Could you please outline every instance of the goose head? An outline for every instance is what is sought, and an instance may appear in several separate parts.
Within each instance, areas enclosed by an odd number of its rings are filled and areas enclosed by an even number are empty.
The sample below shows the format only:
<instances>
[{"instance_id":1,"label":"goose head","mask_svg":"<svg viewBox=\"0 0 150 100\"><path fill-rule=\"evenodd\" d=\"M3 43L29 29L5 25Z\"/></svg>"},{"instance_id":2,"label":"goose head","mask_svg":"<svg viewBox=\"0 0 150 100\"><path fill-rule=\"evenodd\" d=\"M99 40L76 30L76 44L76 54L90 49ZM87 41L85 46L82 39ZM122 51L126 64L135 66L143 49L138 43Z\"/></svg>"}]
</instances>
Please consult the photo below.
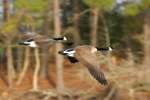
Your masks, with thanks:
<instances>
[{"instance_id":1,"label":"goose head","mask_svg":"<svg viewBox=\"0 0 150 100\"><path fill-rule=\"evenodd\" d=\"M32 39L29 40L20 42L18 43L21 45L25 45L33 48L38 47L38 46L34 40Z\"/></svg>"},{"instance_id":2,"label":"goose head","mask_svg":"<svg viewBox=\"0 0 150 100\"><path fill-rule=\"evenodd\" d=\"M74 57L75 52L76 51L72 48L64 50L57 52L60 54L70 57Z\"/></svg>"}]
</instances>

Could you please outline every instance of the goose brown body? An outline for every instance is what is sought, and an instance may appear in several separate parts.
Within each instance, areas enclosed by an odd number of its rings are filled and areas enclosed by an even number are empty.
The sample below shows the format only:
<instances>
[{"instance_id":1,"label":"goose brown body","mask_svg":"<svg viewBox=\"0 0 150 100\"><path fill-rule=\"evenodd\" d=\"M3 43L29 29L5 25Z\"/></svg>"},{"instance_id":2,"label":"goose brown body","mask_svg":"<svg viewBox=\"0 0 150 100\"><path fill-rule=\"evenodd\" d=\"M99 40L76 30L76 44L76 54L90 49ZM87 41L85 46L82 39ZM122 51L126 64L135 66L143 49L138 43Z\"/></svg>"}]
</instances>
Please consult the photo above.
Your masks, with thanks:
<instances>
[{"instance_id":1,"label":"goose brown body","mask_svg":"<svg viewBox=\"0 0 150 100\"><path fill-rule=\"evenodd\" d=\"M83 46L80 46L76 48L75 49L76 53L75 54L75 58L85 66L89 71L92 76L100 83L104 85L108 84L107 83L107 81L103 73L100 68L100 64L99 59L96 53L97 53L97 49L95 47L87 45Z\"/></svg>"},{"instance_id":2,"label":"goose brown body","mask_svg":"<svg viewBox=\"0 0 150 100\"><path fill-rule=\"evenodd\" d=\"M51 38L47 36L34 33L35 34L25 34L24 37L28 38L23 41L19 42L20 45L24 45L32 47L35 47L48 46L52 44L57 43L69 44L69 41L68 43L66 37L61 37Z\"/></svg>"},{"instance_id":3,"label":"goose brown body","mask_svg":"<svg viewBox=\"0 0 150 100\"><path fill-rule=\"evenodd\" d=\"M78 46L74 48L67 49L65 50L59 51L59 54L61 54L67 57L71 63L77 63L79 62L86 67L92 76L100 83L104 85L108 84L107 83L107 81L103 73L100 68L100 64L99 60L100 60L97 54L97 51L99 50L106 51L110 51L108 47L108 49L98 49L96 47L88 45L81 45L83 46Z\"/></svg>"},{"instance_id":4,"label":"goose brown body","mask_svg":"<svg viewBox=\"0 0 150 100\"><path fill-rule=\"evenodd\" d=\"M35 35L29 38L28 40L29 40L33 39L36 43L40 45L48 43L52 43L56 42L55 39L56 38L50 38L47 36L38 34L36 35ZM63 40L63 39L62 38L62 40ZM57 40L57 42L58 42L58 41Z\"/></svg>"}]
</instances>

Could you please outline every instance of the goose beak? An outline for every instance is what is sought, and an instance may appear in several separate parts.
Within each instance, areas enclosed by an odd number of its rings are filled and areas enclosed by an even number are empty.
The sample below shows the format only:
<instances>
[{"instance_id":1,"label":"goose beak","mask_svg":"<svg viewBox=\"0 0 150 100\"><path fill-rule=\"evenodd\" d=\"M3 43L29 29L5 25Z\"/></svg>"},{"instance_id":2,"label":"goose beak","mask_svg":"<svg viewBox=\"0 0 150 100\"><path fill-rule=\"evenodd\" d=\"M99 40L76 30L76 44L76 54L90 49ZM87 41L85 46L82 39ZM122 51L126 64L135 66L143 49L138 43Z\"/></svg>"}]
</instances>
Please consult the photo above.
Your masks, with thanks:
<instances>
[{"instance_id":1,"label":"goose beak","mask_svg":"<svg viewBox=\"0 0 150 100\"><path fill-rule=\"evenodd\" d=\"M17 43L20 45L29 45L27 44L26 43L22 41Z\"/></svg>"},{"instance_id":2,"label":"goose beak","mask_svg":"<svg viewBox=\"0 0 150 100\"><path fill-rule=\"evenodd\" d=\"M25 43L23 42L18 42L19 45L23 45Z\"/></svg>"},{"instance_id":3,"label":"goose beak","mask_svg":"<svg viewBox=\"0 0 150 100\"><path fill-rule=\"evenodd\" d=\"M62 55L65 55L63 51L59 51L58 53Z\"/></svg>"}]
</instances>

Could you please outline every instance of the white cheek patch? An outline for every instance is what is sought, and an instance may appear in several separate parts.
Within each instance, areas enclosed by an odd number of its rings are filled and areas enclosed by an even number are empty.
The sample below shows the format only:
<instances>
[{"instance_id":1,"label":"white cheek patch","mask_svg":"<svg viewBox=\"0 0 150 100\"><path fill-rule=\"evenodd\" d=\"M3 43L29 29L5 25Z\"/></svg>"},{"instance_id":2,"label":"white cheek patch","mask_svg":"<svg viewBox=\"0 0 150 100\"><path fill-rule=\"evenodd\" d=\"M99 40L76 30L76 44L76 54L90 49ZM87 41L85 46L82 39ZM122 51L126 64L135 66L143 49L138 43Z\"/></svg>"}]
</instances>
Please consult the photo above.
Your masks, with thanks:
<instances>
[{"instance_id":1,"label":"white cheek patch","mask_svg":"<svg viewBox=\"0 0 150 100\"><path fill-rule=\"evenodd\" d=\"M66 41L68 39L65 37L62 39Z\"/></svg>"},{"instance_id":2,"label":"white cheek patch","mask_svg":"<svg viewBox=\"0 0 150 100\"><path fill-rule=\"evenodd\" d=\"M75 51L74 50L72 51L64 51L64 53L71 57L74 57Z\"/></svg>"},{"instance_id":3,"label":"white cheek patch","mask_svg":"<svg viewBox=\"0 0 150 100\"><path fill-rule=\"evenodd\" d=\"M25 41L22 43L27 44L31 44L29 42Z\"/></svg>"},{"instance_id":4,"label":"white cheek patch","mask_svg":"<svg viewBox=\"0 0 150 100\"><path fill-rule=\"evenodd\" d=\"M34 42L36 41L31 41L29 46L32 47L38 47L36 43Z\"/></svg>"},{"instance_id":5,"label":"white cheek patch","mask_svg":"<svg viewBox=\"0 0 150 100\"><path fill-rule=\"evenodd\" d=\"M112 51L112 49L113 48L109 47L109 51Z\"/></svg>"},{"instance_id":6,"label":"white cheek patch","mask_svg":"<svg viewBox=\"0 0 150 100\"><path fill-rule=\"evenodd\" d=\"M96 48L92 48L91 51L91 53L93 53L97 52L97 49Z\"/></svg>"},{"instance_id":7,"label":"white cheek patch","mask_svg":"<svg viewBox=\"0 0 150 100\"><path fill-rule=\"evenodd\" d=\"M70 57L74 57L74 53L71 53L67 55Z\"/></svg>"}]
</instances>

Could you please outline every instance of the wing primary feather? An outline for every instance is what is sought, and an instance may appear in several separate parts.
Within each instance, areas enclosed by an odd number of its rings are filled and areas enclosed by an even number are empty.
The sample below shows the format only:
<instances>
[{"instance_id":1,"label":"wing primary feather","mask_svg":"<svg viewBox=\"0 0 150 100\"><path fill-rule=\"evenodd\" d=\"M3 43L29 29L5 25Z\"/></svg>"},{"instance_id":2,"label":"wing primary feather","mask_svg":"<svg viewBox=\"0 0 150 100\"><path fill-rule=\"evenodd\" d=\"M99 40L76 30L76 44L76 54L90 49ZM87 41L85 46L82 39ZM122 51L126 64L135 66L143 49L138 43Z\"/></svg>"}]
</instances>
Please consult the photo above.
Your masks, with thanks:
<instances>
[{"instance_id":1,"label":"wing primary feather","mask_svg":"<svg viewBox=\"0 0 150 100\"><path fill-rule=\"evenodd\" d=\"M89 66L87 67L92 76L100 83L103 85L107 85L107 81L104 75L100 70L95 68L96 67Z\"/></svg>"}]
</instances>

